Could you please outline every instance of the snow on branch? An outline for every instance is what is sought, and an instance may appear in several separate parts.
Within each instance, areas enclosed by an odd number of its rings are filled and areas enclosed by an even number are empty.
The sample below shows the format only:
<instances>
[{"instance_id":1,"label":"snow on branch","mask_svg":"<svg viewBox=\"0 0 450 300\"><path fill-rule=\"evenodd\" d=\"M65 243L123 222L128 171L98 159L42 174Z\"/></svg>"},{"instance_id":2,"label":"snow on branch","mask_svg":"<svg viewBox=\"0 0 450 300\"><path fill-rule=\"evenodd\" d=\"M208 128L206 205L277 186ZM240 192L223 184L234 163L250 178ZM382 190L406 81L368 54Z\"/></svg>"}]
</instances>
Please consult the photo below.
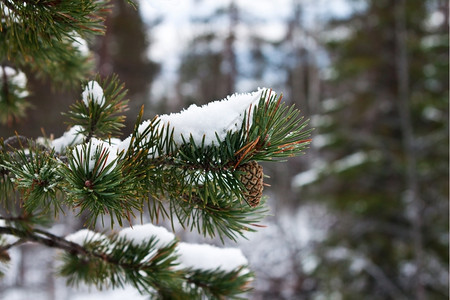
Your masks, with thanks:
<instances>
[{"instance_id":1,"label":"snow on branch","mask_svg":"<svg viewBox=\"0 0 450 300\"><path fill-rule=\"evenodd\" d=\"M248 265L248 262L240 249L236 248L221 248L206 244L199 244L183 243L184 242L178 244L177 251L179 255L178 260L181 268L187 268L207 270L214 270L219 269L225 271L232 271L240 267Z\"/></svg>"},{"instance_id":2,"label":"snow on branch","mask_svg":"<svg viewBox=\"0 0 450 300\"><path fill-rule=\"evenodd\" d=\"M89 107L89 102L91 101L98 104L98 105L103 106L105 103L105 98L103 89L99 84L97 81L89 81L86 86L82 94L82 99L85 105Z\"/></svg>"},{"instance_id":3,"label":"snow on branch","mask_svg":"<svg viewBox=\"0 0 450 300\"><path fill-rule=\"evenodd\" d=\"M174 139L177 144L182 144L183 138L187 141L191 135L196 144L200 145L204 139L205 145L211 145L217 141L217 136L220 141L224 141L228 132L235 132L240 130L245 114L249 112L250 107L257 105L263 94L269 90L265 88L262 88L255 92L240 94L234 94L222 100L212 102L199 107L193 103L189 108L178 113L174 113L167 115L160 115L161 125L168 125L174 128ZM251 122L252 110L247 117Z\"/></svg>"},{"instance_id":4,"label":"snow on branch","mask_svg":"<svg viewBox=\"0 0 450 300\"><path fill-rule=\"evenodd\" d=\"M181 242L175 247L175 252L178 257L176 263L178 264L177 269L185 269L206 270L213 271L218 270L230 272L248 265L248 261L239 248L221 248L207 244L196 244ZM125 228L119 231L117 237L122 238L134 245L138 246L149 241L154 240L156 249L160 249L168 246L176 240L175 235L163 227L149 223ZM82 246L94 242L108 242L108 236L87 229L83 229L67 236L65 240L78 244Z\"/></svg>"}]
</instances>

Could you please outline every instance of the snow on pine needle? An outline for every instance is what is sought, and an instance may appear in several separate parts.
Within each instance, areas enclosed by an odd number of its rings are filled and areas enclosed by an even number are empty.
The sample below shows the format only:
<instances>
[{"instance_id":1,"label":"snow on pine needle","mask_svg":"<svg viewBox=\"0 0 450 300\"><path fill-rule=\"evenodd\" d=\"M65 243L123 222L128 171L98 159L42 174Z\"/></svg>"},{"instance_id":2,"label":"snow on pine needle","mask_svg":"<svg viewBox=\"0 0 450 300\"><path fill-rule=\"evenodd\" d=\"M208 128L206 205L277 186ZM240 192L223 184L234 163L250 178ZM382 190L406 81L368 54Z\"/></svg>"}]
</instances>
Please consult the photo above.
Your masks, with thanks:
<instances>
[{"instance_id":1,"label":"snow on pine needle","mask_svg":"<svg viewBox=\"0 0 450 300\"><path fill-rule=\"evenodd\" d=\"M221 248L207 244L197 244L181 242L176 245L176 251L178 268L183 269L214 270L219 269L223 271L229 272L248 265L248 261L239 248ZM119 238L123 238L136 246L149 241L151 239L156 239L155 248L160 249L168 246L176 240L175 235L163 227L149 223L141 225L136 225L122 229L117 235ZM87 229L83 229L66 237L66 240L82 245L87 242L106 241L107 237L104 235Z\"/></svg>"},{"instance_id":2,"label":"snow on pine needle","mask_svg":"<svg viewBox=\"0 0 450 300\"><path fill-rule=\"evenodd\" d=\"M183 137L187 142L191 135L194 141L197 145L201 145L204 138L204 146L212 145L219 137L220 142L224 140L228 132L235 132L240 130L245 115L249 113L249 108L257 105L260 100L262 95L267 92L267 88L260 88L257 92L238 94L233 94L222 100L214 101L202 106L198 106L194 104L179 113L166 114L158 117L160 121L160 126L167 125L174 129L174 139L177 144L183 144ZM251 121L251 116L252 112L246 117ZM145 129L145 121L140 129Z\"/></svg>"},{"instance_id":3,"label":"snow on pine needle","mask_svg":"<svg viewBox=\"0 0 450 300\"><path fill-rule=\"evenodd\" d=\"M76 125L72 127L67 131L60 137L53 140L49 141L51 147L55 149L55 151L59 153L63 153L68 146L74 146L74 145L82 143L85 137L84 135L80 133L83 129L80 125Z\"/></svg>"},{"instance_id":4,"label":"snow on pine needle","mask_svg":"<svg viewBox=\"0 0 450 300\"><path fill-rule=\"evenodd\" d=\"M117 151L114 146L110 146L107 142L92 138L88 145L82 144L77 145L72 151L72 156L73 154L75 164L79 167L83 168L87 164L87 171L93 171L96 165L98 169L97 172L99 173L103 171L107 166L111 165L111 167L105 172L108 173L116 166L117 162Z\"/></svg>"},{"instance_id":5,"label":"snow on pine needle","mask_svg":"<svg viewBox=\"0 0 450 300\"><path fill-rule=\"evenodd\" d=\"M221 248L207 244L195 244L180 242L177 247L177 253L179 256L178 261L180 264L180 268L188 268L206 270L214 270L219 269L223 271L232 271L244 266L248 265L248 261L239 248Z\"/></svg>"},{"instance_id":6,"label":"snow on pine needle","mask_svg":"<svg viewBox=\"0 0 450 300\"><path fill-rule=\"evenodd\" d=\"M95 103L99 104L99 106L103 106L105 103L105 99L104 92L102 88L97 81L92 80L88 82L86 86L84 91L82 93L82 99L86 106L89 106L89 102L92 101Z\"/></svg>"},{"instance_id":7,"label":"snow on pine needle","mask_svg":"<svg viewBox=\"0 0 450 300\"><path fill-rule=\"evenodd\" d=\"M163 227L154 225L150 223L146 224L140 225L135 225L132 227L125 228L121 230L118 234L119 237L122 237L130 241L134 244L140 244L148 240L153 237L157 238L156 248L161 248L166 246L175 240L175 235Z\"/></svg>"},{"instance_id":8,"label":"snow on pine needle","mask_svg":"<svg viewBox=\"0 0 450 300\"><path fill-rule=\"evenodd\" d=\"M68 241L78 244L82 246L86 244L86 243L97 242L101 242L107 240L107 236L104 235L100 233L87 229L82 229L69 235L64 238Z\"/></svg>"}]
</instances>

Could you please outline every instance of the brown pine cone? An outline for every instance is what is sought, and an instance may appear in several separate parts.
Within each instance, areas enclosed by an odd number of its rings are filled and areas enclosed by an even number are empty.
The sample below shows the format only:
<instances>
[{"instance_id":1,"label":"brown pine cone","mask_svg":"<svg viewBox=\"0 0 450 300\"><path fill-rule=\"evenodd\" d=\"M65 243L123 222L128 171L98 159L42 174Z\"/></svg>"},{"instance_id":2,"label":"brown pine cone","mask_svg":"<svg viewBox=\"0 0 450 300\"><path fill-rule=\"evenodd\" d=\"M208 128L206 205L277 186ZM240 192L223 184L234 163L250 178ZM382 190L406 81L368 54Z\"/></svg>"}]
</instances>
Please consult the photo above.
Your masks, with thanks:
<instances>
[{"instance_id":1,"label":"brown pine cone","mask_svg":"<svg viewBox=\"0 0 450 300\"><path fill-rule=\"evenodd\" d=\"M255 207L259 205L262 196L263 188L263 170L262 166L255 161L250 161L250 162L242 165L237 168L237 170L243 172L240 178L241 182L245 185L246 190L244 194L246 200L250 206Z\"/></svg>"}]
</instances>

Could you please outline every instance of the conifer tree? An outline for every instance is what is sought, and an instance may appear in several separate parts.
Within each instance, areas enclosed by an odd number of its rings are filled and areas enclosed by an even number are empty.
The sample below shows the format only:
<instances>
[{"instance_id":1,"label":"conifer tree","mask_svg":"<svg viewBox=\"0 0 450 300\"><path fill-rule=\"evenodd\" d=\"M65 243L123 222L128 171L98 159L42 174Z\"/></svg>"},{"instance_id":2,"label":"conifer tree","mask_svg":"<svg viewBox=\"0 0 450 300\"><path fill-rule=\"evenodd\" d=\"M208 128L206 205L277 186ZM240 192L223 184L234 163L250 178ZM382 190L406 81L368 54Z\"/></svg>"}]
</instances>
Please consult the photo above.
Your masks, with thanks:
<instances>
[{"instance_id":1,"label":"conifer tree","mask_svg":"<svg viewBox=\"0 0 450 300\"><path fill-rule=\"evenodd\" d=\"M116 75L90 77L90 60L82 44L94 34L104 34L103 18L110 8L107 2L94 0L72 1L26 1L4 0L0 2L0 56L2 60L1 74L0 115L2 123L24 116L28 107L26 81L21 68L29 69L61 86L82 86L80 97L65 114L71 128L58 139L44 137L33 140L20 135L2 138L0 142L0 200L5 209L0 216L0 258L3 265L10 261L8 250L30 241L61 250L58 274L65 277L69 285L87 284L101 288L118 288L127 284L156 299L188 299L236 297L248 290L252 274L247 268L247 261L238 250L178 242L174 235L163 228L148 224L131 226L133 220L146 213L154 224L162 217L205 236L233 240L256 228L266 212L262 195L264 176L260 161L278 160L301 154L310 141L306 122L300 117L297 109L285 105L271 89L262 89L250 94L236 94L201 107L192 106L180 113L157 116L150 120L142 121L143 109L137 117L134 129L125 140L118 139L124 120L123 114L127 104L125 88ZM69 211L88 216L86 228L64 237L54 234L49 229L58 217ZM115 224L121 225L123 229L106 233ZM94 232L95 225L104 227L104 233Z\"/></svg>"},{"instance_id":2,"label":"conifer tree","mask_svg":"<svg viewBox=\"0 0 450 300\"><path fill-rule=\"evenodd\" d=\"M448 238L439 238L448 234L448 183L448 21L446 1L364 1L364 8L331 23L325 33L332 37L338 31L347 33L328 40L328 48L333 59L329 79L325 84L328 100L323 102L321 116L312 119L317 129L316 141L322 143L319 154L324 162L297 177L303 188L303 197L323 202L333 217L333 226L324 242L314 252L320 262L313 274L318 283L317 293L331 298L337 291L343 299L354 299L364 295L364 299L448 299Z\"/></svg>"}]
</instances>

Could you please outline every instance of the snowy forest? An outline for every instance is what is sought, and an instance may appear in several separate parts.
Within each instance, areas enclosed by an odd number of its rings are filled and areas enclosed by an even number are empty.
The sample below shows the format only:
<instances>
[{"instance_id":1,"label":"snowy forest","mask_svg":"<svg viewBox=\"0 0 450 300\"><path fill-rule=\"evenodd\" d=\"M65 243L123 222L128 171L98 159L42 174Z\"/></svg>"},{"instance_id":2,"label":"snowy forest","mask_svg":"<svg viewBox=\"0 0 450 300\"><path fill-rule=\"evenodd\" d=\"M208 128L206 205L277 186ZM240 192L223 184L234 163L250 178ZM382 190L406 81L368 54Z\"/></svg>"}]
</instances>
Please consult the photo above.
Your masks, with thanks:
<instances>
[{"instance_id":1,"label":"snowy forest","mask_svg":"<svg viewBox=\"0 0 450 300\"><path fill-rule=\"evenodd\" d=\"M63 68L49 56L42 58L39 47L25 55L10 46L11 31L21 22L13 10L22 5L23 10L44 3L48 12L65 1L25 1L1 0L0 5L0 139L0 273L0 300L35 300L152 299L145 282L138 289L119 277L109 278L110 287L89 283L89 273L71 276L83 251L64 255L61 250L38 242L56 235L82 247L88 240L113 256L134 248L144 258L152 248L158 247L157 265L169 264L185 281L167 295L164 280L176 282L171 272L159 273L162 289L156 288L154 299L223 299L238 297L257 300L270 299L375 299L449 299L449 2L445 0L135 0L113 0L98 9L103 14L99 24L92 25L90 18L67 42L77 55L67 57ZM186 202L212 198L213 205L229 194L240 200L244 211L234 219L227 215L219 222L214 214L186 217L187 204L172 209L179 219L158 217L163 205L146 203L143 213L130 218L140 206L132 198L144 182L125 188L114 186L117 197L126 197L128 208L110 206L108 217L102 209L74 200L74 209L55 214L55 222L48 228L36 218L32 226L47 229L26 242L12 238L12 232L29 232L14 212L42 209L33 201L8 206L9 193L5 178L31 162L34 152L38 163L49 156L40 156L38 141L46 144L55 156L69 145L66 164L58 174L70 183L82 180L81 194L92 188L93 182L75 177L77 168L111 178L147 156L159 161L171 152L181 153L163 170L172 179L180 175L166 171L178 165L176 159L210 164L203 175L190 169L183 174L187 183L212 189L183 187L181 194ZM236 184L233 172L223 171L224 182L207 172L221 166L258 179L255 194L242 178ZM99 132L80 129L104 110L109 114ZM124 181L147 176L160 170L156 165L128 173ZM30 197L25 181L16 178L7 182L18 189L14 197ZM140 243L145 232L153 232L159 239ZM223 281L210 290L198 282ZM167 182L155 180L159 188L176 189ZM49 199L48 210L57 212L59 204ZM131 149L152 143L143 153ZM7 100L8 92L16 99L13 108ZM176 297L178 287L191 296ZM225 141L226 146L214 148L214 141ZM180 253L178 260L170 261L172 251ZM48 34L60 28L56 25L42 32ZM189 129L207 128L196 135ZM98 163L86 158L94 152ZM82 27L93 25L93 35ZM113 156L113 146L124 151ZM42 182L30 178L33 188ZM104 244L105 239L112 239L114 246ZM191 138L184 139L183 132L191 132ZM155 137L166 134L161 143ZM209 196L218 189L221 196ZM104 35L95 33L105 26ZM168 123L175 126L171 136ZM84 0L84 4L104 2ZM243 184L248 192L239 192ZM30 59L39 66L29 66ZM151 186L143 190L150 195Z\"/></svg>"}]
</instances>

